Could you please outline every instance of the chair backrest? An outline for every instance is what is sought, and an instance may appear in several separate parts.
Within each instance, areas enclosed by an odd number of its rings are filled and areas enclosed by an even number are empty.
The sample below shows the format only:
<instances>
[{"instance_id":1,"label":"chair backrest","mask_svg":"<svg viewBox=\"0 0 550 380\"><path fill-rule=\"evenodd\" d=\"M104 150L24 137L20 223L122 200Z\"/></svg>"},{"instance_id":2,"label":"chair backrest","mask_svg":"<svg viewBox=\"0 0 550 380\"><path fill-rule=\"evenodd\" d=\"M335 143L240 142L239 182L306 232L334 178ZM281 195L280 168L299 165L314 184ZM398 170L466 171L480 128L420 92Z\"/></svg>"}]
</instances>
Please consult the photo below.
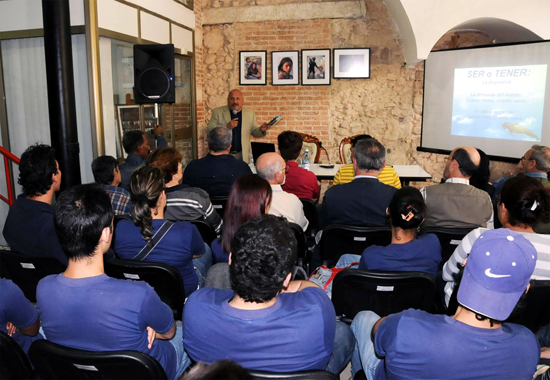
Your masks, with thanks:
<instances>
[{"instance_id":1,"label":"chair backrest","mask_svg":"<svg viewBox=\"0 0 550 380\"><path fill-rule=\"evenodd\" d=\"M372 310L381 317L411 308L419 309L431 312L434 305L435 281L433 277L423 272L395 272L373 271L354 269L346 269L337 274L333 281L332 300L337 316L341 316L342 321L350 323L358 312L365 310Z\"/></svg>"},{"instance_id":2,"label":"chair backrest","mask_svg":"<svg viewBox=\"0 0 550 380\"><path fill-rule=\"evenodd\" d=\"M306 238L313 238L318 231L319 221L318 213L316 204L311 199L303 198L299 198L303 206L303 210L306 218L309 222L308 227L306 231Z\"/></svg>"},{"instance_id":3,"label":"chair backrest","mask_svg":"<svg viewBox=\"0 0 550 380\"><path fill-rule=\"evenodd\" d=\"M351 162L351 140L352 140L356 137L363 134L356 134L358 135L349 136L342 139L339 145L339 151L340 159L342 164L347 164Z\"/></svg>"},{"instance_id":4,"label":"chair backrest","mask_svg":"<svg viewBox=\"0 0 550 380\"><path fill-rule=\"evenodd\" d=\"M278 380L290 379L295 380L336 380L340 378L329 371L323 370L317 370L301 371L281 373L275 372L257 371L251 370L250 373L254 380L261 380L265 379Z\"/></svg>"},{"instance_id":5,"label":"chair backrest","mask_svg":"<svg viewBox=\"0 0 550 380\"><path fill-rule=\"evenodd\" d=\"M225 208L227 203L228 197L229 196L210 196L210 199L214 208L220 216L221 217L223 218Z\"/></svg>"},{"instance_id":6,"label":"chair backrest","mask_svg":"<svg viewBox=\"0 0 550 380\"><path fill-rule=\"evenodd\" d=\"M550 323L550 280L532 280L530 288L525 298L523 306L516 315L512 315L507 321L525 326L535 333L542 327Z\"/></svg>"},{"instance_id":7,"label":"chair backrest","mask_svg":"<svg viewBox=\"0 0 550 380\"><path fill-rule=\"evenodd\" d=\"M303 260L306 256L307 247L306 242L306 237L302 227L295 223L289 223L294 233L295 237L297 241L298 259L298 261Z\"/></svg>"},{"instance_id":8,"label":"chair backrest","mask_svg":"<svg viewBox=\"0 0 550 380\"><path fill-rule=\"evenodd\" d=\"M23 292L26 298L32 302L36 302L36 288L39 281L46 276L54 274L58 274L64 271L66 267L54 258L42 257L34 257L22 255L21 253L9 250L0 250L0 276L6 278L11 279Z\"/></svg>"},{"instance_id":9,"label":"chair backrest","mask_svg":"<svg viewBox=\"0 0 550 380\"><path fill-rule=\"evenodd\" d=\"M144 281L154 288L160 299L172 309L175 320L182 320L182 315L184 300L184 291L182 279L180 273L170 265L160 263L126 260L112 259L105 262L104 266L106 274L112 278L131 280Z\"/></svg>"},{"instance_id":10,"label":"chair backrest","mask_svg":"<svg viewBox=\"0 0 550 380\"><path fill-rule=\"evenodd\" d=\"M303 143L301 154L301 156L307 147L309 149L310 157L310 163L318 163L320 158L321 149L319 144L320 140L316 137L305 133L299 133L302 135Z\"/></svg>"},{"instance_id":11,"label":"chair backrest","mask_svg":"<svg viewBox=\"0 0 550 380\"><path fill-rule=\"evenodd\" d=\"M467 234L473 230L473 228L453 228L431 227L425 227L427 228L422 228L420 234L422 235L426 234L431 233L435 234L438 238L441 245L442 250L441 254L442 256L442 260L439 266L440 270L443 266L449 259L458 245L459 245L461 241Z\"/></svg>"},{"instance_id":12,"label":"chair backrest","mask_svg":"<svg viewBox=\"0 0 550 380\"><path fill-rule=\"evenodd\" d=\"M391 229L389 226L373 227L360 227L335 224L325 227L323 231L320 243L320 253L322 260L329 260L336 264L341 255L349 253L361 255L366 248L372 245L386 246L391 243Z\"/></svg>"},{"instance_id":13,"label":"chair backrest","mask_svg":"<svg viewBox=\"0 0 550 380\"><path fill-rule=\"evenodd\" d=\"M22 379L29 379L32 373L32 369L29 360L23 350L15 340L5 333L0 331L0 379L11 379L15 380Z\"/></svg>"},{"instance_id":14,"label":"chair backrest","mask_svg":"<svg viewBox=\"0 0 550 380\"><path fill-rule=\"evenodd\" d=\"M204 242L209 245L217 238L217 236L213 227L204 220L194 220L189 222L196 226Z\"/></svg>"},{"instance_id":15,"label":"chair backrest","mask_svg":"<svg viewBox=\"0 0 550 380\"><path fill-rule=\"evenodd\" d=\"M30 347L29 356L38 374L41 379L141 379L145 380L166 379L166 375L162 367L155 359L148 355L140 352L127 350L123 351L99 352L88 351L65 347L46 340L37 340Z\"/></svg>"}]
</instances>

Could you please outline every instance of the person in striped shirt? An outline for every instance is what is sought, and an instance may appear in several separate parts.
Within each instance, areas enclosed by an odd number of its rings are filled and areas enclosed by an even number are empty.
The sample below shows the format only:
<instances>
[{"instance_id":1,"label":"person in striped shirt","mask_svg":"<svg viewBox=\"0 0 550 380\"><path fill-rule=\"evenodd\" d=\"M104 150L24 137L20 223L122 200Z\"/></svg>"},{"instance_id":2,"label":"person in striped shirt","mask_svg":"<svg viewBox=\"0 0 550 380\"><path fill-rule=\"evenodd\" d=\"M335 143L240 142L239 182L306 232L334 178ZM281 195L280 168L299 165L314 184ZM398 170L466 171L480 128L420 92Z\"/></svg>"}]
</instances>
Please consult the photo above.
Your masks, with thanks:
<instances>
[{"instance_id":1,"label":"person in striped shirt","mask_svg":"<svg viewBox=\"0 0 550 380\"><path fill-rule=\"evenodd\" d=\"M401 182L397 173L393 167L389 166L385 166L381 171L378 177L379 181L390 186L392 186L398 189L401 189ZM354 178L353 164L351 162L340 167L333 180L333 185L343 184L351 182ZM353 150L357 142L364 139L373 138L369 135L365 134L364 135L360 135L351 140L351 153L353 156Z\"/></svg>"},{"instance_id":2,"label":"person in striped shirt","mask_svg":"<svg viewBox=\"0 0 550 380\"><path fill-rule=\"evenodd\" d=\"M520 233L532 243L537 251L538 257L532 279L545 280L550 280L550 235L536 234L532 228L543 219L548 217L550 210L550 191L534 178L524 176L510 178L504 185L498 203L498 217L503 227ZM445 288L445 304L448 306L456 284L457 276L460 272L464 261L468 256L474 243L488 228L476 228L464 237L448 261L444 264L442 274L443 280L446 281Z\"/></svg>"}]
</instances>

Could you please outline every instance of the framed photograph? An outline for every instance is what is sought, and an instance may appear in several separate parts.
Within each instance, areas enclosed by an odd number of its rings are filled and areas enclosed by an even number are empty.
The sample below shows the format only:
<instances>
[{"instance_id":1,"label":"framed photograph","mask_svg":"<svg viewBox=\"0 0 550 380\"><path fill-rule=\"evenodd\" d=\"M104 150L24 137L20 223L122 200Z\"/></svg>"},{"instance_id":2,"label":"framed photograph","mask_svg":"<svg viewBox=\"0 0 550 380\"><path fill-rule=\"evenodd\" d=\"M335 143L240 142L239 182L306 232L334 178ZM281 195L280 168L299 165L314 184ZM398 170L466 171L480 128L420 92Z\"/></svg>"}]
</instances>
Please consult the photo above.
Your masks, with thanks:
<instances>
[{"instance_id":1,"label":"framed photograph","mask_svg":"<svg viewBox=\"0 0 550 380\"><path fill-rule=\"evenodd\" d=\"M277 52L272 52L272 85L299 85L299 51L279 51Z\"/></svg>"},{"instance_id":2,"label":"framed photograph","mask_svg":"<svg viewBox=\"0 0 550 380\"><path fill-rule=\"evenodd\" d=\"M266 69L267 65L267 51L240 51L239 60L239 71L240 85L267 85L267 73Z\"/></svg>"},{"instance_id":3,"label":"framed photograph","mask_svg":"<svg viewBox=\"0 0 550 380\"><path fill-rule=\"evenodd\" d=\"M336 79L351 79L370 78L370 48L361 48L343 49L335 48L333 51L334 57L333 70L334 68L333 77Z\"/></svg>"},{"instance_id":4,"label":"framed photograph","mask_svg":"<svg viewBox=\"0 0 550 380\"><path fill-rule=\"evenodd\" d=\"M321 49L317 50L307 49L301 51L302 55L302 85L330 85L331 81L330 72L330 49Z\"/></svg>"}]
</instances>

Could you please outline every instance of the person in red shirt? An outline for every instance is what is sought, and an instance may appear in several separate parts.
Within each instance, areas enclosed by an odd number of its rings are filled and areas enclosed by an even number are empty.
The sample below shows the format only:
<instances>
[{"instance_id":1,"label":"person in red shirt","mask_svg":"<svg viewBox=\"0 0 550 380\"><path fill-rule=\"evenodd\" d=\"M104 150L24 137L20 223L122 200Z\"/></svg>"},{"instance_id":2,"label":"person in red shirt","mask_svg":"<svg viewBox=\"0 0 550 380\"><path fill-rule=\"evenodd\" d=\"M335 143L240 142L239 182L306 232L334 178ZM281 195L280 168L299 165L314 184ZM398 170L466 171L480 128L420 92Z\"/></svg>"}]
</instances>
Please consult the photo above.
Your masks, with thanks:
<instances>
[{"instance_id":1,"label":"person in red shirt","mask_svg":"<svg viewBox=\"0 0 550 380\"><path fill-rule=\"evenodd\" d=\"M315 174L298 166L297 160L302 149L303 141L301 134L291 131L285 131L278 135L278 144L280 153L286 163L286 180L282 185L282 189L287 192L294 194L299 198L308 198L317 202L320 195L320 188L319 183Z\"/></svg>"}]
</instances>

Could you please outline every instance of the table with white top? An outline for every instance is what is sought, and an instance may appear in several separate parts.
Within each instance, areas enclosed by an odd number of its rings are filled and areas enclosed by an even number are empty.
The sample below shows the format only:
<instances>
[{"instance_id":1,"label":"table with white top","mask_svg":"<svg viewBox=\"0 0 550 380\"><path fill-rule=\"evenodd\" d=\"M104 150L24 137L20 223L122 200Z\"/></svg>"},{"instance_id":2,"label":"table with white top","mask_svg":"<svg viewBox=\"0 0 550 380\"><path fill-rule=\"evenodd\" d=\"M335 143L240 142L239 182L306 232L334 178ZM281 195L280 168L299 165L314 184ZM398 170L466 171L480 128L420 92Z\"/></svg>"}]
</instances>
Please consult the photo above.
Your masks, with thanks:
<instances>
[{"instance_id":1,"label":"table with white top","mask_svg":"<svg viewBox=\"0 0 550 380\"><path fill-rule=\"evenodd\" d=\"M433 177L418 165L393 165L392 167L395 169L400 179L403 186L407 186L412 181L425 181ZM335 176L342 164L334 164L332 168L322 167L328 165L322 164L310 164L310 171L314 173L319 180L333 180ZM255 167L251 164L252 171L256 173Z\"/></svg>"},{"instance_id":2,"label":"table with white top","mask_svg":"<svg viewBox=\"0 0 550 380\"><path fill-rule=\"evenodd\" d=\"M406 186L412 181L424 181L433 177L418 165L393 165L392 167L395 169L402 183L402 185ZM316 175L319 180L333 180L337 172L342 165L343 164L335 164L333 168L327 168L321 167L327 165L319 164L310 164L310 170Z\"/></svg>"}]
</instances>

